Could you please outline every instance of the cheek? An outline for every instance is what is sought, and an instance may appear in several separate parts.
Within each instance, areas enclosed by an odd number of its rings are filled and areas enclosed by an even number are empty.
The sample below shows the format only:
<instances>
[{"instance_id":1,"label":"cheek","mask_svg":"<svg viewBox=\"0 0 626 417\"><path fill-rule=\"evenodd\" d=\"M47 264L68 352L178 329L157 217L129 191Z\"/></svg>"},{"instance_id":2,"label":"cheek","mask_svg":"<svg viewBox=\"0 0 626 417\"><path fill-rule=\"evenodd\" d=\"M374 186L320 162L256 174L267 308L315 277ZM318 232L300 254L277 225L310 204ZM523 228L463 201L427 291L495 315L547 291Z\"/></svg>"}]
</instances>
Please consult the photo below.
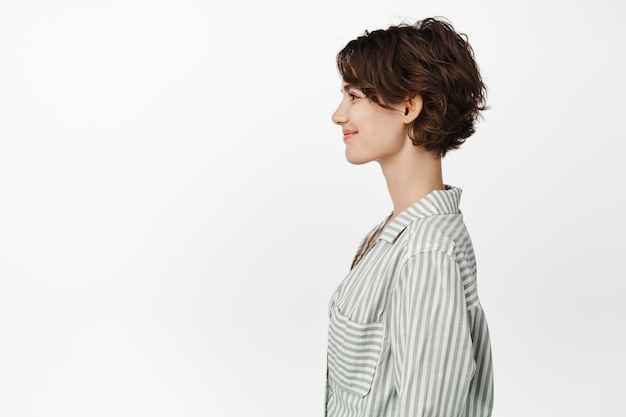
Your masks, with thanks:
<instances>
[{"instance_id":1,"label":"cheek","mask_svg":"<svg viewBox=\"0 0 626 417\"><path fill-rule=\"evenodd\" d=\"M407 127L403 122L399 121L397 117L385 117L380 119L378 126L378 130L383 138L393 146L403 143L405 140L408 132Z\"/></svg>"}]
</instances>

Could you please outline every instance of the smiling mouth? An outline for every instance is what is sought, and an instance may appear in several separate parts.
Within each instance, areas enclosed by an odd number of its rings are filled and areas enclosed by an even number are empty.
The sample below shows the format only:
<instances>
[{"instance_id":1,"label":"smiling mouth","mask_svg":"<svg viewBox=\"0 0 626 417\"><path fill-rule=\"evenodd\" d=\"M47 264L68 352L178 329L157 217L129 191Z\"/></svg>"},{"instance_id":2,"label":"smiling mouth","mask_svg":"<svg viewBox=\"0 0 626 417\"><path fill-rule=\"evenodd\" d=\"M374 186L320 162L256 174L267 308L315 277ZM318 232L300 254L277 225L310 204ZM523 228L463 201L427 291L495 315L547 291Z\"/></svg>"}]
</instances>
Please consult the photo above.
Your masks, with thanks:
<instances>
[{"instance_id":1,"label":"smiling mouth","mask_svg":"<svg viewBox=\"0 0 626 417\"><path fill-rule=\"evenodd\" d=\"M343 140L346 141L357 134L359 132L355 131L344 131L343 134Z\"/></svg>"}]
</instances>

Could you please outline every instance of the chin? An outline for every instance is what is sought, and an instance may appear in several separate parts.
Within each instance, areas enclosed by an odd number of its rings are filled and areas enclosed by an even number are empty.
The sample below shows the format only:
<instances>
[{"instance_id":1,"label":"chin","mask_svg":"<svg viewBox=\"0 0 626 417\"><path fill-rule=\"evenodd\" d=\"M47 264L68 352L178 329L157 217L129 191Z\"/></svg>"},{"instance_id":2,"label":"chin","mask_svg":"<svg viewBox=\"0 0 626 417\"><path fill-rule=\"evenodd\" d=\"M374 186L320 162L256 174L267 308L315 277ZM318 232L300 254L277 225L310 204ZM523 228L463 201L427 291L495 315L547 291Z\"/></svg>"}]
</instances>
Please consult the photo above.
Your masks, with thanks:
<instances>
[{"instance_id":1,"label":"chin","mask_svg":"<svg viewBox=\"0 0 626 417\"><path fill-rule=\"evenodd\" d=\"M353 155L347 152L346 151L345 157L347 161L351 164L356 165L362 165L372 161L374 159L363 157L364 156Z\"/></svg>"},{"instance_id":2,"label":"chin","mask_svg":"<svg viewBox=\"0 0 626 417\"><path fill-rule=\"evenodd\" d=\"M362 159L350 158L346 157L346 159L350 164L355 165L362 165L372 161L369 159Z\"/></svg>"}]
</instances>

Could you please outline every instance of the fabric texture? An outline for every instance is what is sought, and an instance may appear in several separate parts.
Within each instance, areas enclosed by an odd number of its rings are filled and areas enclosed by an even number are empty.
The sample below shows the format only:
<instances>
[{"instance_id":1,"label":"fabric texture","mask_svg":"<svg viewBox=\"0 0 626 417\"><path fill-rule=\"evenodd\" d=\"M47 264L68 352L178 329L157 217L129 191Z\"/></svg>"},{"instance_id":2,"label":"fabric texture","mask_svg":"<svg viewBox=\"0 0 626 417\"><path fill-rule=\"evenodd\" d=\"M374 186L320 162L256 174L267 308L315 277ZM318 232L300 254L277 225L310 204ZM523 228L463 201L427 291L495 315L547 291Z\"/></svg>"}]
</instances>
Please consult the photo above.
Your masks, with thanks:
<instances>
[{"instance_id":1,"label":"fabric texture","mask_svg":"<svg viewBox=\"0 0 626 417\"><path fill-rule=\"evenodd\" d=\"M401 213L381 231L389 216L370 232L361 242L353 267L332 296L329 307L329 322L326 397L326 417L490 417L493 404L493 376L489 333L484 313L478 297L476 282L476 262L471 240L459 209L461 189L447 185L445 190L435 190Z\"/></svg>"}]
</instances>

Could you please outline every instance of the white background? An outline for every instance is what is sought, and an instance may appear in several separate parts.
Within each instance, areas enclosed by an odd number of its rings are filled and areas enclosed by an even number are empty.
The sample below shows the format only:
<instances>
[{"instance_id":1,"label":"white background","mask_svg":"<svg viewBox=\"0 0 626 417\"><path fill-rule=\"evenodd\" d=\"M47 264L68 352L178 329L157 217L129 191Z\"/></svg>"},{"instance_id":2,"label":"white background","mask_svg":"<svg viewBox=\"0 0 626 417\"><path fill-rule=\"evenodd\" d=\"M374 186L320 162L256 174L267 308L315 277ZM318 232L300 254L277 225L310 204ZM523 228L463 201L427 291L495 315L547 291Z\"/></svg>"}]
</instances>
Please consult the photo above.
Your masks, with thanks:
<instances>
[{"instance_id":1,"label":"white background","mask_svg":"<svg viewBox=\"0 0 626 417\"><path fill-rule=\"evenodd\" d=\"M0 1L0 416L321 416L323 412L327 319L327 301L346 272L360 238L392 209L378 165L350 166L344 159L340 130L329 119L340 97L334 54L360 33L407 19L443 15L468 36L489 89L489 110L474 137L444 160L444 181L463 188L462 209L475 244L479 270L479 291L492 333L496 388L495 416L626 416L626 307L624 159L625 63L624 6L618 1L330 1L235 1L212 5L207 1Z\"/></svg>"}]
</instances>

